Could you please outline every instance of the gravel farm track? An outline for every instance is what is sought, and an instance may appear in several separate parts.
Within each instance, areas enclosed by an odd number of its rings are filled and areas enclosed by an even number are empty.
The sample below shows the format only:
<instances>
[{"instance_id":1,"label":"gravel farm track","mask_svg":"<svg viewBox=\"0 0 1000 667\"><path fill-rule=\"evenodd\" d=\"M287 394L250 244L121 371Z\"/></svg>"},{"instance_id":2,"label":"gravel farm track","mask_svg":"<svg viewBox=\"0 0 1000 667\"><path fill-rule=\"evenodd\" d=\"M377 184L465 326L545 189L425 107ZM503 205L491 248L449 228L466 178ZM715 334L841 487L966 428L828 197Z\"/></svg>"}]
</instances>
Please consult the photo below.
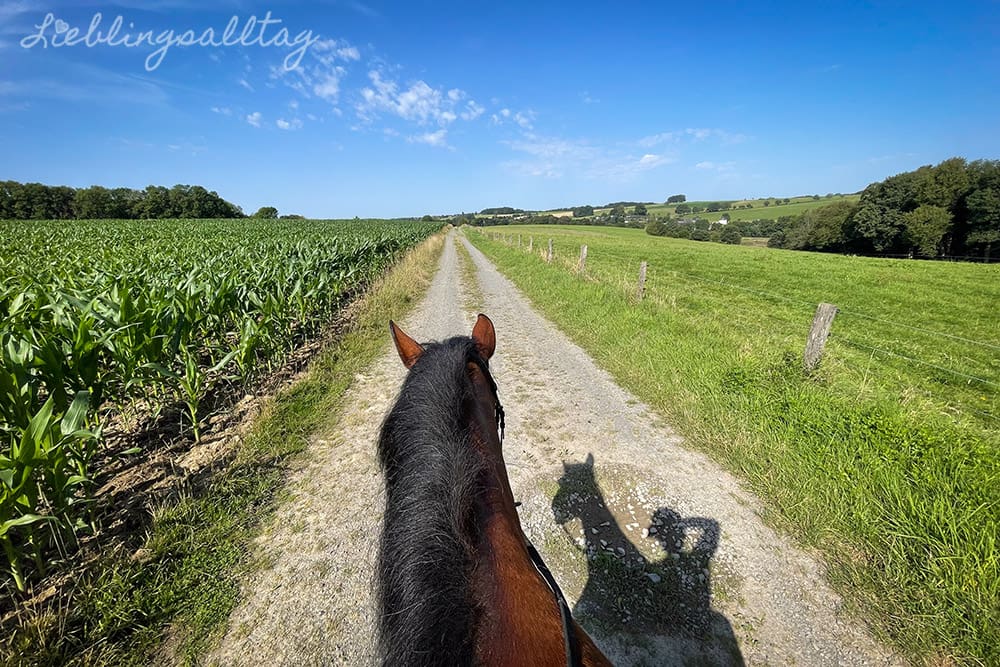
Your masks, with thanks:
<instances>
[{"instance_id":1,"label":"gravel farm track","mask_svg":"<svg viewBox=\"0 0 1000 667\"><path fill-rule=\"evenodd\" d=\"M840 598L824 580L822 563L763 522L763 505L731 475L703 454L685 449L682 439L530 306L527 300L457 229L448 234L438 271L425 298L400 325L419 341L470 334L477 312L487 313L496 325L498 344L491 366L506 413L505 459L524 528L559 581L579 620L615 665L905 665L899 655L872 639L862 624L846 615ZM365 665L373 663L373 571L383 508L382 480L375 461L375 444L381 422L406 373L389 341L387 329L385 354L353 383L338 419L315 437L289 481L274 520L262 532L255 545L263 566L246 585L223 639L206 660L211 665ZM476 284L462 278L466 250Z\"/></svg>"}]
</instances>

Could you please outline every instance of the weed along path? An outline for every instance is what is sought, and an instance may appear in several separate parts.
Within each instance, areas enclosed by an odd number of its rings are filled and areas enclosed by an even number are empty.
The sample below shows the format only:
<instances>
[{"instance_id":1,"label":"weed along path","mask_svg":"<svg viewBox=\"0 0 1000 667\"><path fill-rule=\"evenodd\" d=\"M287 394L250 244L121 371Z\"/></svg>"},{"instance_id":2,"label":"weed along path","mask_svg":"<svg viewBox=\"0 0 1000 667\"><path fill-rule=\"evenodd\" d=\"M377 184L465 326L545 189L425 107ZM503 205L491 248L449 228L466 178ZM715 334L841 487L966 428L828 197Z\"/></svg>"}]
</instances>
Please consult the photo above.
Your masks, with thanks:
<instances>
[{"instance_id":1,"label":"weed along path","mask_svg":"<svg viewBox=\"0 0 1000 667\"><path fill-rule=\"evenodd\" d=\"M844 615L839 598L823 580L823 565L762 522L763 507L728 473L702 454L684 449L681 439L541 316L487 259L453 230L446 244L439 269L424 301L401 325L419 340L469 333L477 312L486 312L496 324L498 343L491 365L506 412L505 458L524 527L560 583L579 620L616 665L706 664L895 665L903 660L868 636L860 624ZM405 373L386 334L386 354L355 382L335 423L313 439L307 456L291 478L275 520L256 541L262 564L259 573L245 585L244 601L232 615L226 635L206 662L221 665L368 665L373 660L373 571L383 506L382 485L375 458L376 433Z\"/></svg>"}]
</instances>

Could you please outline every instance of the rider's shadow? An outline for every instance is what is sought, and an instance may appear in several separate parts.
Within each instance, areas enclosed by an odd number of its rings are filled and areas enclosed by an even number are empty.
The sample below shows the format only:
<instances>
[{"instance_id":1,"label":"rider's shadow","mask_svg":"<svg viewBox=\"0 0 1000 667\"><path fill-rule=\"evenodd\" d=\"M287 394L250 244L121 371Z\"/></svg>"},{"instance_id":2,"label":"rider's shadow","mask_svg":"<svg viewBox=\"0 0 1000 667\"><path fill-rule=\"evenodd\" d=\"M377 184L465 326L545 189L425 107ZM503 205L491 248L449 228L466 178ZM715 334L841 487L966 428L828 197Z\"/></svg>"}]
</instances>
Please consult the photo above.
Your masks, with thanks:
<instances>
[{"instance_id":1,"label":"rider's shadow","mask_svg":"<svg viewBox=\"0 0 1000 667\"><path fill-rule=\"evenodd\" d=\"M574 615L608 634L674 636L688 646L693 643L717 655L726 656L724 663L742 665L743 661L730 624L724 616L711 608L711 560L718 545L720 530L718 522L710 518L682 517L671 508L661 507L650 512L636 499L608 503L594 476L593 456L582 463L566 464L552 507L556 521L561 524L574 523L573 537L587 559L588 577L574 609ZM634 544L643 540L656 541L664 555L649 559Z\"/></svg>"}]
</instances>

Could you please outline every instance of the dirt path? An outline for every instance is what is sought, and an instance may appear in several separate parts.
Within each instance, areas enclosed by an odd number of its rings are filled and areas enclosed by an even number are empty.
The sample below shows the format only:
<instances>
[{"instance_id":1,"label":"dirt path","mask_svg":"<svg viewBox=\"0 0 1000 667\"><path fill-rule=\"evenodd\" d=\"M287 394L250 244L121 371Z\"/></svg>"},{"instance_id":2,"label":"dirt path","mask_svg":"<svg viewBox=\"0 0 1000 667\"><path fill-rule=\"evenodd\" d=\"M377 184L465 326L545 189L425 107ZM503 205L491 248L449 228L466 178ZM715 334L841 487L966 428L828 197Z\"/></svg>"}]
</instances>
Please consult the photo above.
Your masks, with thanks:
<instances>
[{"instance_id":1,"label":"dirt path","mask_svg":"<svg viewBox=\"0 0 1000 667\"><path fill-rule=\"evenodd\" d=\"M529 306L525 298L476 250L454 231L425 301L402 325L420 340L469 333L477 311L487 312L497 326L498 350L491 364L508 418L504 450L515 496L522 501L521 522L575 606L574 613L617 665L707 664L844 665L902 664L901 660L840 615L840 600L822 580L822 565L761 522L761 504L707 456L684 449L679 438ZM372 573L383 503L374 451L379 425L402 380L404 369L387 343L386 354L352 387L341 422L312 443L309 457L292 479L275 521L258 539L258 549L267 566L246 587L244 603L233 613L228 634L208 662L223 665L289 665L370 664L372 655ZM475 264L478 287L463 289L455 243L465 243Z\"/></svg>"}]
</instances>

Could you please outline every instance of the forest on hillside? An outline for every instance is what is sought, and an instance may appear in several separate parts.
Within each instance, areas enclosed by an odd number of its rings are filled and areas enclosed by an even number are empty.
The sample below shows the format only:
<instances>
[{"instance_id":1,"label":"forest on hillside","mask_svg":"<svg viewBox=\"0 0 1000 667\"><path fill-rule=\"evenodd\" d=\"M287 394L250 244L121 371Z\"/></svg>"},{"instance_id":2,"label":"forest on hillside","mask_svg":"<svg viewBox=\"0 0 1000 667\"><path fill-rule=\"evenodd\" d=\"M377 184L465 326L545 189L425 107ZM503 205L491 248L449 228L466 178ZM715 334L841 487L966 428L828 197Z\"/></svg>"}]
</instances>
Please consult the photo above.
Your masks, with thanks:
<instances>
[{"instance_id":1,"label":"forest on hillside","mask_svg":"<svg viewBox=\"0 0 1000 667\"><path fill-rule=\"evenodd\" d=\"M790 221L788 225L771 236L768 246L775 247L828 252L926 257L958 257L989 260L1000 246L1000 161L980 160L969 162L962 158L951 158L933 166L929 165L893 176L865 188L858 203L838 202L808 211Z\"/></svg>"}]
</instances>

